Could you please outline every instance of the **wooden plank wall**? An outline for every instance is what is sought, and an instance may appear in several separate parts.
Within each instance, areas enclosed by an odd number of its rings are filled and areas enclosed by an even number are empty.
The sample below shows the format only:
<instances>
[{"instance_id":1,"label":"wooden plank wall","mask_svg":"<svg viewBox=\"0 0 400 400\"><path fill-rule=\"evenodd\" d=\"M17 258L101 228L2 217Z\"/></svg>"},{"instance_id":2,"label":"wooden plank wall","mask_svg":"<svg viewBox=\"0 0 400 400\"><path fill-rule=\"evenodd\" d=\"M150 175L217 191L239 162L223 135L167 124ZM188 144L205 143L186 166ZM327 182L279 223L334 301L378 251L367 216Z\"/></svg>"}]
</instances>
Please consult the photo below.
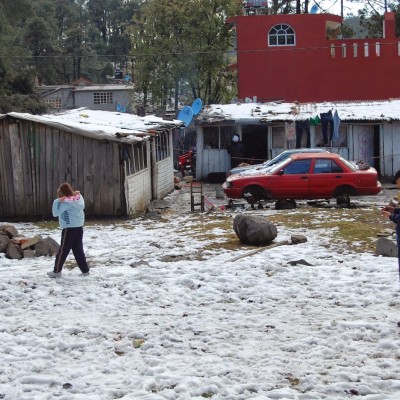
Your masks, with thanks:
<instances>
[{"instance_id":1,"label":"wooden plank wall","mask_svg":"<svg viewBox=\"0 0 400 400\"><path fill-rule=\"evenodd\" d=\"M1 175L2 179L0 191L1 195L2 202L0 207L2 211L2 215L16 215L15 201L14 199L15 197L13 181L13 173L11 152L11 148L10 137L8 129L8 125L5 120L1 120L0 141L0 156Z\"/></svg>"},{"instance_id":2,"label":"wooden plank wall","mask_svg":"<svg viewBox=\"0 0 400 400\"><path fill-rule=\"evenodd\" d=\"M115 142L93 139L76 134L59 130L45 125L22 120L18 121L7 118L0 121L0 217L33 217L50 215L52 203L59 185L64 182L70 182L74 189L80 190L85 199L86 215L124 215L126 211L121 198L121 185L119 151L119 143Z\"/></svg>"}]
</instances>

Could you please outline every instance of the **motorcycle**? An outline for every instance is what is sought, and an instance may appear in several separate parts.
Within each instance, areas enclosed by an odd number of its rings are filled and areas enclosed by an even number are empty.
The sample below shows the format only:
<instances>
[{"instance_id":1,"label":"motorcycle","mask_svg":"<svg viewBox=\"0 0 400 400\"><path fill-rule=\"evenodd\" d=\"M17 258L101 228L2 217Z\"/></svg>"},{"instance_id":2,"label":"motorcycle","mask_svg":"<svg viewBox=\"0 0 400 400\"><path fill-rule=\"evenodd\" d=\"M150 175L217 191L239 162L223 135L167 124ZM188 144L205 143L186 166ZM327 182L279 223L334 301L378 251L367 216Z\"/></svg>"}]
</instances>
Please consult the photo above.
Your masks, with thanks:
<instances>
[{"instance_id":1,"label":"motorcycle","mask_svg":"<svg viewBox=\"0 0 400 400\"><path fill-rule=\"evenodd\" d=\"M196 153L192 150L190 150L178 157L178 169L181 173L183 177L189 173L190 171L194 176L195 172L195 161Z\"/></svg>"}]
</instances>

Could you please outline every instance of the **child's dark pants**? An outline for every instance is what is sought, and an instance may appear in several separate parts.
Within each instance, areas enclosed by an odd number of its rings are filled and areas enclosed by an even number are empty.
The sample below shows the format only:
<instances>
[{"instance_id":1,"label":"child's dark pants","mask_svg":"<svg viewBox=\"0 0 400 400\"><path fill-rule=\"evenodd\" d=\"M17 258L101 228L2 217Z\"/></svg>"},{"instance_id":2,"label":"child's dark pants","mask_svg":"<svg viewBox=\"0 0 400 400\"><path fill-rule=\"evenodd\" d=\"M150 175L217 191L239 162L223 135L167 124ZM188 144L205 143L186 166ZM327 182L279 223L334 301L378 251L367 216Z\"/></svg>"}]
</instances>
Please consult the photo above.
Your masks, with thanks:
<instances>
[{"instance_id":1,"label":"child's dark pants","mask_svg":"<svg viewBox=\"0 0 400 400\"><path fill-rule=\"evenodd\" d=\"M65 261L71 249L78 265L83 274L89 272L89 268L86 259L85 253L84 253L82 240L83 236L83 227L75 227L73 228L66 228L62 230L61 241L60 247L56 256L54 268L54 272L58 273L61 272Z\"/></svg>"}]
</instances>

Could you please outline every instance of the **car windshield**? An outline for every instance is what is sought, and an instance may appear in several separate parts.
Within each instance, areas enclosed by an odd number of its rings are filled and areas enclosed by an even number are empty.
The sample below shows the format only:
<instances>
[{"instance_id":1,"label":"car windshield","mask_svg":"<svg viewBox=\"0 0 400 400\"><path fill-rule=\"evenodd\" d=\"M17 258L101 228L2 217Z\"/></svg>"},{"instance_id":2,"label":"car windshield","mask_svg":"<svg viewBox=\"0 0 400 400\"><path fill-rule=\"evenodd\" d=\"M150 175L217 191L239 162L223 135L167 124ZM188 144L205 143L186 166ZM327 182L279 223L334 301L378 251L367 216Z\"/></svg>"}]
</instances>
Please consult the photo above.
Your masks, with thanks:
<instances>
[{"instance_id":1,"label":"car windshield","mask_svg":"<svg viewBox=\"0 0 400 400\"><path fill-rule=\"evenodd\" d=\"M291 157L288 157L283 160L282 160L277 164L275 165L270 169L267 171L272 174L276 172L285 166L292 160Z\"/></svg>"},{"instance_id":2,"label":"car windshield","mask_svg":"<svg viewBox=\"0 0 400 400\"><path fill-rule=\"evenodd\" d=\"M271 166L275 165L283 160L287 159L289 157L289 153L283 152L271 160L264 163L264 166Z\"/></svg>"},{"instance_id":3,"label":"car windshield","mask_svg":"<svg viewBox=\"0 0 400 400\"><path fill-rule=\"evenodd\" d=\"M352 170L352 171L356 171L359 170L359 167L353 163L347 160L342 157L340 157L340 160L348 166L348 168Z\"/></svg>"},{"instance_id":4,"label":"car windshield","mask_svg":"<svg viewBox=\"0 0 400 400\"><path fill-rule=\"evenodd\" d=\"M292 155L297 153L314 152L328 152L327 150L323 149L297 149L299 150L294 150L284 151L275 157L271 160L264 162L263 165L268 167L273 166L279 163L284 160L285 160Z\"/></svg>"}]
</instances>

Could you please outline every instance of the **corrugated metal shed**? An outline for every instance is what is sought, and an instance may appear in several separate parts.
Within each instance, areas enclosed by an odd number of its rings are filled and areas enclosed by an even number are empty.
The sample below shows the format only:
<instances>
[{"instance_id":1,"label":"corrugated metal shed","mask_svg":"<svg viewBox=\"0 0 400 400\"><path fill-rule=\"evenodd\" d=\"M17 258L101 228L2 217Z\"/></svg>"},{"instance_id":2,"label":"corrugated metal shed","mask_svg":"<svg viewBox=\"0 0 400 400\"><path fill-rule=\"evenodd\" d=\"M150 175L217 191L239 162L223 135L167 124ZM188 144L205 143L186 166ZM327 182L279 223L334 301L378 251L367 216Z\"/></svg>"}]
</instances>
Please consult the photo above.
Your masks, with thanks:
<instances>
[{"instance_id":1,"label":"corrugated metal shed","mask_svg":"<svg viewBox=\"0 0 400 400\"><path fill-rule=\"evenodd\" d=\"M303 120L331 110L333 111L337 110L341 121L383 121L400 120L400 99L393 99L385 101L349 102L300 103L239 103L223 105L211 105L203 108L197 119L201 123L216 123L225 120L233 120L237 122L250 120L264 122L299 120Z\"/></svg>"},{"instance_id":2,"label":"corrugated metal shed","mask_svg":"<svg viewBox=\"0 0 400 400\"><path fill-rule=\"evenodd\" d=\"M1 115L0 118L11 117L24 120L41 123L65 131L70 132L91 138L130 142L136 142L148 138L159 131L167 129L181 126L182 122L178 120L167 121L155 116L148 116L140 117L132 114L94 110L90 110L85 108L79 108L55 114L37 115L13 112L6 115Z\"/></svg>"}]
</instances>

